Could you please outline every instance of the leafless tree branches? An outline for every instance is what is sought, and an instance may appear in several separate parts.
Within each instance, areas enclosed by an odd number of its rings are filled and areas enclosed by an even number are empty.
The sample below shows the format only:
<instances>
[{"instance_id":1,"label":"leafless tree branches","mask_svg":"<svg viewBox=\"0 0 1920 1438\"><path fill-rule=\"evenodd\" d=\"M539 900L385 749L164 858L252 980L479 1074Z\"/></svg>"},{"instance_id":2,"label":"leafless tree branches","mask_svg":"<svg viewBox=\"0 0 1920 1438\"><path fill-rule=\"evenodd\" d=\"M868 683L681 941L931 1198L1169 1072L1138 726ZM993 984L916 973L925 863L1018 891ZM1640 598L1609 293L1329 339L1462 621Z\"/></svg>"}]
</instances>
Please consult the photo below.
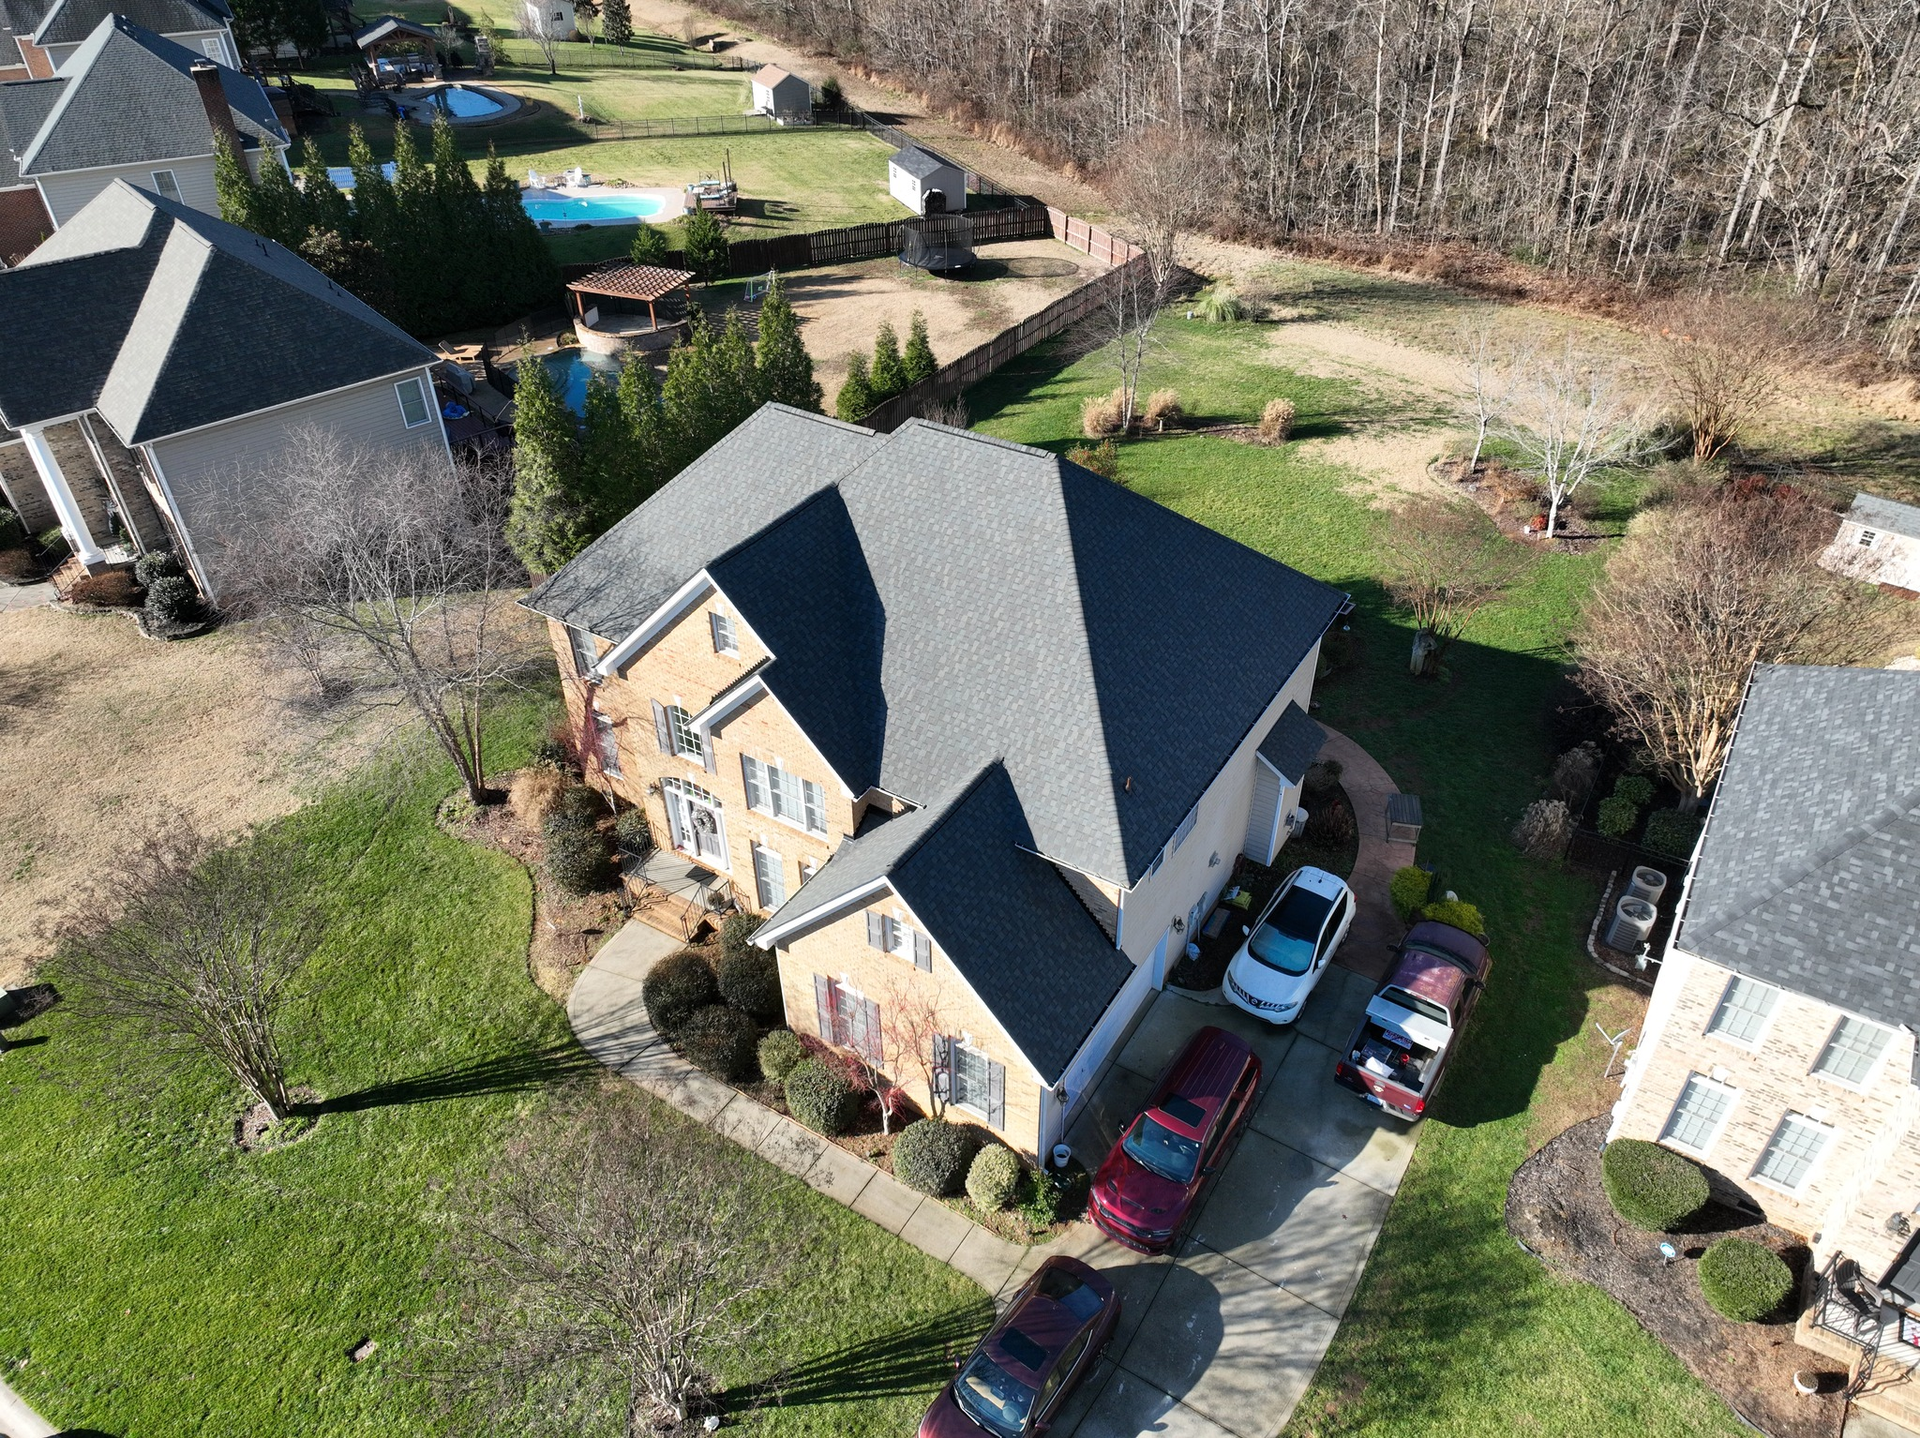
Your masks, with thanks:
<instances>
[{"instance_id":1,"label":"leafless tree branches","mask_svg":"<svg viewBox=\"0 0 1920 1438\"><path fill-rule=\"evenodd\" d=\"M1410 501L1391 519L1383 547L1388 566L1388 592L1396 604L1412 615L1418 628L1410 667L1416 675L1433 672L1450 646L1485 606L1507 593L1525 576L1535 557L1533 551L1500 533L1473 507L1430 497Z\"/></svg>"},{"instance_id":2,"label":"leafless tree branches","mask_svg":"<svg viewBox=\"0 0 1920 1438\"><path fill-rule=\"evenodd\" d=\"M1779 306L1728 296L1690 296L1662 305L1652 318L1660 342L1659 357L1681 417L1691 437L1693 459L1698 464L1717 457L1760 417L1766 407L1778 394L1783 373L1804 348L1799 324Z\"/></svg>"},{"instance_id":3,"label":"leafless tree branches","mask_svg":"<svg viewBox=\"0 0 1920 1438\"><path fill-rule=\"evenodd\" d=\"M1578 352L1570 342L1556 354L1532 354L1509 382L1493 417L1492 430L1520 455L1520 467L1538 480L1549 502L1545 539L1556 536L1560 509L1581 487L1605 469L1634 462L1645 454L1643 417L1619 373L1595 357Z\"/></svg>"}]
</instances>

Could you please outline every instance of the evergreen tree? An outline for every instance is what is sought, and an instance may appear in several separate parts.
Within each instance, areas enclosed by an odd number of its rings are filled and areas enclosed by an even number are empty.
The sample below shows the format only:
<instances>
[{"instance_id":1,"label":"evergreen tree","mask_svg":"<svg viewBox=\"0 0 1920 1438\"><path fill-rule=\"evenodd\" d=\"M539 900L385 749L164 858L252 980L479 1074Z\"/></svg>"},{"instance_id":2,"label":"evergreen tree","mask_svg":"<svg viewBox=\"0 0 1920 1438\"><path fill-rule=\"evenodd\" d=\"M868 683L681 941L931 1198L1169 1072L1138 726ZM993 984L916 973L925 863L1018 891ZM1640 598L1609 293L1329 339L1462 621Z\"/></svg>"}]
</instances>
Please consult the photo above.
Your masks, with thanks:
<instances>
[{"instance_id":1,"label":"evergreen tree","mask_svg":"<svg viewBox=\"0 0 1920 1438\"><path fill-rule=\"evenodd\" d=\"M630 8L628 0L602 0L602 27L603 37L608 44L623 46L631 42L633 31Z\"/></svg>"},{"instance_id":2,"label":"evergreen tree","mask_svg":"<svg viewBox=\"0 0 1920 1438\"><path fill-rule=\"evenodd\" d=\"M301 256L335 283L383 314L390 314L393 300L391 278L384 255L367 241L336 230L309 229L298 250Z\"/></svg>"},{"instance_id":3,"label":"evergreen tree","mask_svg":"<svg viewBox=\"0 0 1920 1438\"><path fill-rule=\"evenodd\" d=\"M728 276L728 243L723 227L714 215L703 208L697 208L683 221L683 248L687 267L709 284L724 279Z\"/></svg>"},{"instance_id":4,"label":"evergreen tree","mask_svg":"<svg viewBox=\"0 0 1920 1438\"><path fill-rule=\"evenodd\" d=\"M489 161L482 193L484 209L489 221L489 271L495 279L498 312L509 316L553 302L560 295L560 275L558 266L538 227L525 210L518 185L507 172L504 163L489 146Z\"/></svg>"},{"instance_id":5,"label":"evergreen tree","mask_svg":"<svg viewBox=\"0 0 1920 1438\"><path fill-rule=\"evenodd\" d=\"M305 198L293 184L287 169L278 157L262 151L252 210L254 231L291 249L297 249L308 230Z\"/></svg>"},{"instance_id":6,"label":"evergreen tree","mask_svg":"<svg viewBox=\"0 0 1920 1438\"><path fill-rule=\"evenodd\" d=\"M549 370L541 360L524 352L518 366L515 391L514 493L505 532L516 557L534 574L551 574L573 558L591 538L591 503L584 493L577 427Z\"/></svg>"},{"instance_id":7,"label":"evergreen tree","mask_svg":"<svg viewBox=\"0 0 1920 1438\"><path fill-rule=\"evenodd\" d=\"M597 372L589 377L583 408L584 418L580 446L581 490L588 509L588 538L597 537L630 511L640 496L642 475L641 460L620 394Z\"/></svg>"},{"instance_id":8,"label":"evergreen tree","mask_svg":"<svg viewBox=\"0 0 1920 1438\"><path fill-rule=\"evenodd\" d=\"M930 346L926 321L921 311L915 309L911 316L908 339L902 357L902 368L906 383L910 386L930 377L936 372L937 364Z\"/></svg>"},{"instance_id":9,"label":"evergreen tree","mask_svg":"<svg viewBox=\"0 0 1920 1438\"><path fill-rule=\"evenodd\" d=\"M668 238L664 231L642 220L638 225L630 249L630 258L635 265L663 266L666 262L670 251Z\"/></svg>"},{"instance_id":10,"label":"evergreen tree","mask_svg":"<svg viewBox=\"0 0 1920 1438\"><path fill-rule=\"evenodd\" d=\"M391 284L396 270L393 258L402 243L396 198L383 166L375 157L360 125L356 122L349 127L348 160L355 180L352 201L354 236L365 242L381 255ZM383 308L382 312L394 317L398 309Z\"/></svg>"},{"instance_id":11,"label":"evergreen tree","mask_svg":"<svg viewBox=\"0 0 1920 1438\"><path fill-rule=\"evenodd\" d=\"M628 508L644 500L669 476L665 466L666 449L660 389L645 358L637 352L629 352L622 366L617 392L633 455L632 475L635 488Z\"/></svg>"},{"instance_id":12,"label":"evergreen tree","mask_svg":"<svg viewBox=\"0 0 1920 1438\"><path fill-rule=\"evenodd\" d=\"M784 284L777 275L771 282L759 314L758 369L763 399L815 412L823 411L823 390L814 377L812 361L800 335L797 318L784 292Z\"/></svg>"},{"instance_id":13,"label":"evergreen tree","mask_svg":"<svg viewBox=\"0 0 1920 1438\"><path fill-rule=\"evenodd\" d=\"M841 386L836 399L836 416L844 421L857 424L877 403L871 386L865 357L856 351L849 356L847 377Z\"/></svg>"},{"instance_id":14,"label":"evergreen tree","mask_svg":"<svg viewBox=\"0 0 1920 1438\"><path fill-rule=\"evenodd\" d=\"M417 335L439 330L446 296L451 288L447 275L451 267L444 263L439 212L432 171L421 156L409 124L395 124L393 191L396 232L387 250L395 281L400 324Z\"/></svg>"},{"instance_id":15,"label":"evergreen tree","mask_svg":"<svg viewBox=\"0 0 1920 1438\"><path fill-rule=\"evenodd\" d=\"M905 388L907 383L896 333L890 322L882 320L876 336L869 382L873 400L876 404L897 395Z\"/></svg>"},{"instance_id":16,"label":"evergreen tree","mask_svg":"<svg viewBox=\"0 0 1920 1438\"><path fill-rule=\"evenodd\" d=\"M718 352L719 343L703 313L697 307L690 313L688 336L670 351L661 397L665 463L669 472L676 472L697 457L731 427L728 418L733 408L726 394L727 376Z\"/></svg>"},{"instance_id":17,"label":"evergreen tree","mask_svg":"<svg viewBox=\"0 0 1920 1438\"><path fill-rule=\"evenodd\" d=\"M758 368L753 346L747 335L744 322L738 310L730 306L716 353L718 391L717 418L725 426L712 437L715 441L750 416L763 400L763 383Z\"/></svg>"},{"instance_id":18,"label":"evergreen tree","mask_svg":"<svg viewBox=\"0 0 1920 1438\"><path fill-rule=\"evenodd\" d=\"M311 137L304 139L300 172L304 215L307 232L333 232L345 239L352 234L351 207L346 196L333 182L324 159Z\"/></svg>"},{"instance_id":19,"label":"evergreen tree","mask_svg":"<svg viewBox=\"0 0 1920 1438\"><path fill-rule=\"evenodd\" d=\"M490 242L491 216L466 160L461 156L451 122L443 110L434 120L431 145L434 199L441 249L437 272L445 277L450 312L443 316L437 328L456 328L485 321L495 309L500 279L492 267L494 246Z\"/></svg>"},{"instance_id":20,"label":"evergreen tree","mask_svg":"<svg viewBox=\"0 0 1920 1438\"><path fill-rule=\"evenodd\" d=\"M221 218L228 222L251 230L256 229L255 202L255 189L251 175L231 138L224 135L215 135L215 182Z\"/></svg>"}]
</instances>

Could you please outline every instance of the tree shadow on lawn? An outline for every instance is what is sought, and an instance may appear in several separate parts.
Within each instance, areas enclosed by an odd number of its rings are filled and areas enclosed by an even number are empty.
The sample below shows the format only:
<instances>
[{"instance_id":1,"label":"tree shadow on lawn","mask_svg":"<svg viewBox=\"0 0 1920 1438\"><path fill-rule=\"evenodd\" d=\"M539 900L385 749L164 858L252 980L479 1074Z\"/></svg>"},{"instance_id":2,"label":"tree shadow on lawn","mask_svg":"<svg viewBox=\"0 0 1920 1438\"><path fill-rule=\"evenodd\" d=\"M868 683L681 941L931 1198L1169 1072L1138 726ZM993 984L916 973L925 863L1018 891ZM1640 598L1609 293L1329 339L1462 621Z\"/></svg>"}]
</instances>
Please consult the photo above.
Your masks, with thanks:
<instances>
[{"instance_id":1,"label":"tree shadow on lawn","mask_svg":"<svg viewBox=\"0 0 1920 1438\"><path fill-rule=\"evenodd\" d=\"M980 1334L979 1318L970 1309L947 1314L841 1347L785 1368L763 1380L731 1389L723 1397L728 1412L763 1406L804 1407L818 1404L876 1400L926 1392L952 1376L954 1360L965 1356Z\"/></svg>"},{"instance_id":2,"label":"tree shadow on lawn","mask_svg":"<svg viewBox=\"0 0 1920 1438\"><path fill-rule=\"evenodd\" d=\"M407 1078L377 1084L314 1104L301 1106L299 1111L313 1116L528 1091L582 1077L598 1070L600 1063L570 1038L537 1048L496 1055L434 1069Z\"/></svg>"}]
</instances>

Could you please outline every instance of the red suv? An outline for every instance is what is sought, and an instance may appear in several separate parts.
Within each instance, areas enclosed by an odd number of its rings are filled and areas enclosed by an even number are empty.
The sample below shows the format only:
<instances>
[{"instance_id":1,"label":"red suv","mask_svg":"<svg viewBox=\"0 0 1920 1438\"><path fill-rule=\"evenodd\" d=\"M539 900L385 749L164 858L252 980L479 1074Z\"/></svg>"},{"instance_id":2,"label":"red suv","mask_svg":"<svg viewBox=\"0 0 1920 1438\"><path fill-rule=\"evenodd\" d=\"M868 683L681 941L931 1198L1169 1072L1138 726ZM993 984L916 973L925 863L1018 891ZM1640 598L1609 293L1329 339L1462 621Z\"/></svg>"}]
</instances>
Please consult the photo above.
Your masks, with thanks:
<instances>
[{"instance_id":1,"label":"red suv","mask_svg":"<svg viewBox=\"0 0 1920 1438\"><path fill-rule=\"evenodd\" d=\"M1168 1251L1190 1214L1207 1179L1216 1171L1251 1110L1263 1067L1246 1042L1227 1031L1212 1026L1200 1029L1163 1074L1145 1110L1128 1126L1098 1171L1091 1189L1089 1211L1098 1228L1121 1244L1148 1255Z\"/></svg>"}]
</instances>

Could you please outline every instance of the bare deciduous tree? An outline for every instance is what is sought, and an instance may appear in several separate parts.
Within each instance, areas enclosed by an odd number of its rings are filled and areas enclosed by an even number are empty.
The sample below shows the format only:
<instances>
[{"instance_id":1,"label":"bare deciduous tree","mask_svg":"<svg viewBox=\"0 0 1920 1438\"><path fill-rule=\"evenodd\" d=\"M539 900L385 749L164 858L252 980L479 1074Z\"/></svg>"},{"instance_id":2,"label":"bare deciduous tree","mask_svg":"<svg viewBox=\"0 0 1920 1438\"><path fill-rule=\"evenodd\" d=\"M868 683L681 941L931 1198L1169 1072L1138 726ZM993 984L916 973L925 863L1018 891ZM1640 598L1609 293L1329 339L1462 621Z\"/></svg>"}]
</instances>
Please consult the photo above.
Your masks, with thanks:
<instances>
[{"instance_id":1,"label":"bare deciduous tree","mask_svg":"<svg viewBox=\"0 0 1920 1438\"><path fill-rule=\"evenodd\" d=\"M548 66L550 77L557 75L557 61L560 43L567 38L555 17L559 12L551 11L546 4L529 5L522 1L522 34L533 43L536 50Z\"/></svg>"},{"instance_id":2,"label":"bare deciduous tree","mask_svg":"<svg viewBox=\"0 0 1920 1438\"><path fill-rule=\"evenodd\" d=\"M458 1197L441 1262L453 1300L443 1325L426 1334L417 1374L435 1390L455 1432L492 1435L507 1432L575 1433L635 1438L683 1423L711 1400L720 1361L740 1354L768 1312L762 1293L780 1282L795 1244L773 1238L785 1217L760 1186L745 1182L707 1134L679 1116L660 1114L638 1096L608 1091L550 1112L511 1146L494 1172Z\"/></svg>"},{"instance_id":3,"label":"bare deciduous tree","mask_svg":"<svg viewBox=\"0 0 1920 1438\"><path fill-rule=\"evenodd\" d=\"M1816 561L1834 531L1833 515L1803 495L1788 490L1721 487L1652 510L1641 516L1614 556L1577 632L1580 684L1610 712L1619 732L1683 793L1697 800L1721 770L1748 675L1756 662L1852 663L1878 652L1888 641L1886 607L1876 591L1827 572Z\"/></svg>"},{"instance_id":4,"label":"bare deciduous tree","mask_svg":"<svg viewBox=\"0 0 1920 1438\"><path fill-rule=\"evenodd\" d=\"M176 817L115 862L111 880L82 897L77 909L88 916L63 934L67 970L80 1001L107 1022L124 1024L160 1053L210 1058L279 1121L292 1109L282 1045L282 1025L301 973L322 938L323 924L304 895L299 858L286 844L260 837L229 847L214 847Z\"/></svg>"},{"instance_id":5,"label":"bare deciduous tree","mask_svg":"<svg viewBox=\"0 0 1920 1438\"><path fill-rule=\"evenodd\" d=\"M1528 571L1535 554L1501 533L1474 507L1435 498L1418 498L1404 505L1390 521L1383 547L1388 565L1388 592L1396 604L1413 615L1417 628L1409 667L1416 674L1431 673L1474 618L1487 605L1511 590Z\"/></svg>"},{"instance_id":6,"label":"bare deciduous tree","mask_svg":"<svg viewBox=\"0 0 1920 1438\"><path fill-rule=\"evenodd\" d=\"M948 1032L944 990L937 978L914 975L898 977L889 983L882 1008L882 1024L890 1062L902 1069L909 1068L921 1079L928 1098L929 1117L942 1118L949 1098L945 1075L937 1053Z\"/></svg>"},{"instance_id":7,"label":"bare deciduous tree","mask_svg":"<svg viewBox=\"0 0 1920 1438\"><path fill-rule=\"evenodd\" d=\"M278 462L251 476L241 491L263 498L222 530L221 603L241 615L264 620L260 632L309 674L365 704L417 715L458 771L472 801L487 802L482 715L489 693L522 673L539 649L525 615L512 601L526 577L502 538L509 493L497 476L428 451L400 454L356 446L329 431L299 434Z\"/></svg>"},{"instance_id":8,"label":"bare deciduous tree","mask_svg":"<svg viewBox=\"0 0 1920 1438\"><path fill-rule=\"evenodd\" d=\"M1129 432L1138 408L1138 389L1158 317L1176 293L1185 273L1181 265L1181 245L1203 211L1203 194L1194 174L1207 163L1203 146L1164 130L1151 130L1131 142L1119 156L1110 172L1111 188L1126 218L1117 229L1137 253L1106 276L1101 339L1114 342L1120 381L1122 434Z\"/></svg>"},{"instance_id":9,"label":"bare deciduous tree","mask_svg":"<svg viewBox=\"0 0 1920 1438\"><path fill-rule=\"evenodd\" d=\"M1659 358L1691 438L1693 459L1697 465L1717 457L1747 429L1779 391L1783 368L1800 349L1799 326L1780 307L1728 296L1694 296L1670 302L1654 313L1654 326L1660 341Z\"/></svg>"},{"instance_id":10,"label":"bare deciduous tree","mask_svg":"<svg viewBox=\"0 0 1920 1438\"><path fill-rule=\"evenodd\" d=\"M1491 429L1506 397L1513 370L1525 365L1524 355L1504 353L1485 323L1463 330L1458 342L1466 384L1465 416L1475 427L1475 441L1468 467L1469 476L1476 470Z\"/></svg>"},{"instance_id":11,"label":"bare deciduous tree","mask_svg":"<svg viewBox=\"0 0 1920 1438\"><path fill-rule=\"evenodd\" d=\"M1585 484L1604 469L1633 462L1643 453L1643 418L1619 374L1593 357L1578 352L1570 342L1555 356L1532 355L1525 373L1516 376L1508 388L1494 421L1494 432L1520 452L1522 469L1538 478L1549 503L1545 539L1555 538L1560 509Z\"/></svg>"}]
</instances>

